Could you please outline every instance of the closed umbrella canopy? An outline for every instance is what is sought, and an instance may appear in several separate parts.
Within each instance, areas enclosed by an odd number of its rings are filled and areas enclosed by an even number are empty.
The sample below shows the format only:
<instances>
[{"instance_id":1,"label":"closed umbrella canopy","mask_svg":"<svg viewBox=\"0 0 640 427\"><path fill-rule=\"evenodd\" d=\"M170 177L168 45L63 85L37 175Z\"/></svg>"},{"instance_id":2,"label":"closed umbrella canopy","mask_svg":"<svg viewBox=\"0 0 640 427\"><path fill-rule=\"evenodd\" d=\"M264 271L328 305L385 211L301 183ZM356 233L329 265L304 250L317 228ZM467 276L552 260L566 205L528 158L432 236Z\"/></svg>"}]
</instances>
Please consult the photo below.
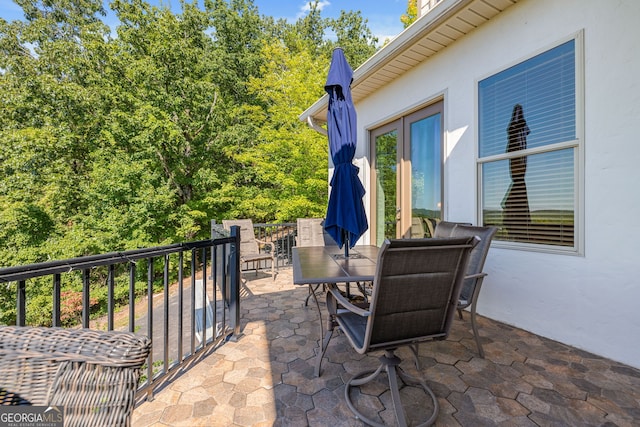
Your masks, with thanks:
<instances>
[{"instance_id":1,"label":"closed umbrella canopy","mask_svg":"<svg viewBox=\"0 0 640 427\"><path fill-rule=\"evenodd\" d=\"M330 152L334 165L334 172L330 183L331 189L325 222L325 228L340 247L346 244L344 253L348 256L348 248L353 247L357 241L368 228L368 224L362 199L365 194L365 190L358 176L359 168L352 163L355 154L357 137L356 114L351 95L351 85L353 72L346 59L342 49L336 48L333 52L332 59L325 87L329 97L327 122Z\"/></svg>"}]
</instances>

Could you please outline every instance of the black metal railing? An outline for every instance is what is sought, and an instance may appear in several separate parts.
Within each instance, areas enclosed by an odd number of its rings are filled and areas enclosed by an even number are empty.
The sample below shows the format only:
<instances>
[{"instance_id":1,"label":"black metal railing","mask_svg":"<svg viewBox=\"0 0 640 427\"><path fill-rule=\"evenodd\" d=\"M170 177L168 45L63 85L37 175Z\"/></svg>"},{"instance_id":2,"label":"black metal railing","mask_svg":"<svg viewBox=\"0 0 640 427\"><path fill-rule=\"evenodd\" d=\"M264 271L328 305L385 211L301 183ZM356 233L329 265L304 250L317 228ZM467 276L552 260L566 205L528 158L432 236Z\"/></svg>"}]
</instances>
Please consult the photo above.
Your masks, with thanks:
<instances>
[{"instance_id":1,"label":"black metal railing","mask_svg":"<svg viewBox=\"0 0 640 427\"><path fill-rule=\"evenodd\" d=\"M274 243L277 267L282 267L291 265L292 253L292 248L296 245L297 227L297 223L293 222L285 222L283 223L257 223L253 224L255 237L260 240ZM224 232L222 225L215 220L211 220L211 232L212 238ZM263 261L257 268L269 268L267 261ZM254 270L256 265L246 265L240 267L250 270ZM265 246L264 250L270 250L269 246Z\"/></svg>"},{"instance_id":2,"label":"black metal railing","mask_svg":"<svg viewBox=\"0 0 640 427\"><path fill-rule=\"evenodd\" d=\"M155 388L198 355L240 334L240 298L239 227L232 227L231 232L218 234L214 239L55 261L0 269L0 282L9 289L15 286L16 300L15 325L27 326L29 316L27 300L30 296L29 283L50 279L50 289L52 301L51 325L74 327L68 320L64 326L60 313L66 302L61 299L62 291L75 283L81 286L81 313L75 325L94 329L125 330L146 335L152 339L153 347L147 363L145 376L138 390L151 399ZM96 314L92 312L92 294L104 294L106 286L106 314L100 318L102 325L98 324ZM117 323L119 318L123 318L126 325Z\"/></svg>"},{"instance_id":3,"label":"black metal railing","mask_svg":"<svg viewBox=\"0 0 640 427\"><path fill-rule=\"evenodd\" d=\"M277 263L279 267L290 265L292 257L292 248L296 245L297 227L297 223L256 223L254 226L254 231L258 239L273 242L275 247Z\"/></svg>"}]
</instances>

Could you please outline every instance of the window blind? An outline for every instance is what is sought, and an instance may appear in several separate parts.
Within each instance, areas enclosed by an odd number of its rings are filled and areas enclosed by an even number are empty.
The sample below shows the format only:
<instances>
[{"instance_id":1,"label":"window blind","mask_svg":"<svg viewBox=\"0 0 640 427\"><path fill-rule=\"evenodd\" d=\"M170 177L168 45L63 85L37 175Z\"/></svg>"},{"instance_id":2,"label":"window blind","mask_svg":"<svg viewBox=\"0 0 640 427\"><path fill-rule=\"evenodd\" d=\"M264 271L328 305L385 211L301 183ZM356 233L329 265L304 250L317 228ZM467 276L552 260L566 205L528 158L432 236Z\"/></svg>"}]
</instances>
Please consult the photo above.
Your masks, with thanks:
<instances>
[{"instance_id":1,"label":"window blind","mask_svg":"<svg viewBox=\"0 0 640 427\"><path fill-rule=\"evenodd\" d=\"M482 215L484 225L497 225L500 229L495 239L537 244L575 247L575 147L567 148L566 143L576 140L576 92L575 41L572 40L505 70L479 82L479 150L482 181ZM518 153L537 147L534 154ZM490 157L492 161L483 161L482 157Z\"/></svg>"},{"instance_id":2,"label":"window blind","mask_svg":"<svg viewBox=\"0 0 640 427\"><path fill-rule=\"evenodd\" d=\"M531 132L527 138L527 148L533 148L576 139L575 102L575 42L573 40L479 82L479 149L480 158L507 152L507 130L512 114L514 106L518 104L523 107L524 117Z\"/></svg>"}]
</instances>

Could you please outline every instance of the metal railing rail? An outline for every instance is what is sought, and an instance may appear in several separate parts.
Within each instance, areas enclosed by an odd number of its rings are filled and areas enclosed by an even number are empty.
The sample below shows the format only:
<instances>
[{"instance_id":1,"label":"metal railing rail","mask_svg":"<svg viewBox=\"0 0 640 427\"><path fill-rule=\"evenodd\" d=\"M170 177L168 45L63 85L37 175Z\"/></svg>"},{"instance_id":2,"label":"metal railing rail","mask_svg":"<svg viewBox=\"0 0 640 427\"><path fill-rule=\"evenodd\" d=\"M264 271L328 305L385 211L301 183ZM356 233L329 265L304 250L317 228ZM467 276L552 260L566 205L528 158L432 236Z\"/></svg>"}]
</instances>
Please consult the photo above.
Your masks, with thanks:
<instances>
[{"instance_id":1,"label":"metal railing rail","mask_svg":"<svg viewBox=\"0 0 640 427\"><path fill-rule=\"evenodd\" d=\"M297 235L297 223L258 223L254 224L254 231L258 239L273 242L275 246L277 263L279 267L290 265L292 254L292 249L295 245L295 239Z\"/></svg>"},{"instance_id":2,"label":"metal railing rail","mask_svg":"<svg viewBox=\"0 0 640 427\"><path fill-rule=\"evenodd\" d=\"M107 287L107 330L124 329L134 333L143 333L152 338L153 347L146 366L146 378L137 391L146 393L148 399L152 399L154 389L173 373L184 367L196 356L240 334L240 298L239 227L232 227L230 235L219 235L214 239L61 260L0 269L0 282L9 287L16 284L16 325L25 327L27 318L27 281L52 276L52 326L61 326L61 294L63 279L80 272L82 284L82 303L81 326L88 329L91 323L90 308L91 294L103 286ZM115 281L128 282L128 326L116 327ZM146 266L146 309L136 319L136 290L136 285L145 275L143 270L138 272L139 265Z\"/></svg>"},{"instance_id":3,"label":"metal railing rail","mask_svg":"<svg viewBox=\"0 0 640 427\"><path fill-rule=\"evenodd\" d=\"M296 245L297 227L297 223L293 222L284 222L282 223L254 223L254 232L257 239L265 241L273 242L276 250L276 259L277 267L281 267L291 265L292 253L292 248ZM211 232L212 238L224 231L222 224L215 220L211 220ZM270 266L266 261L262 261L259 268L269 268ZM256 265L245 265L244 268L248 270L254 270Z\"/></svg>"}]
</instances>

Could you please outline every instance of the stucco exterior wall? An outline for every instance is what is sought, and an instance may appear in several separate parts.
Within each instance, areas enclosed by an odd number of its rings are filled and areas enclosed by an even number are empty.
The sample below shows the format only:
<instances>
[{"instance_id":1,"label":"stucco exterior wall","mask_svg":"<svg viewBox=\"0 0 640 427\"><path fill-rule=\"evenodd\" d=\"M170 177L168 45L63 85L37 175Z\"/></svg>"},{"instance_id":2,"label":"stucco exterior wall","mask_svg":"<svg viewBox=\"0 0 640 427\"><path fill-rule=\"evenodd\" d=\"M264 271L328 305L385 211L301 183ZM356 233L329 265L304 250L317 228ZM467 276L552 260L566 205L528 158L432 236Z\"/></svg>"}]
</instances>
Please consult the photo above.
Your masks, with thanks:
<instances>
[{"instance_id":1,"label":"stucco exterior wall","mask_svg":"<svg viewBox=\"0 0 640 427\"><path fill-rule=\"evenodd\" d=\"M640 238L640 130L640 2L633 0L614 1L588 0L523 0L376 93L357 104L359 132L356 160L366 189L370 188L368 131L438 97L443 97L445 105L445 219L477 223L477 85L478 81L558 44L579 33L584 41L584 162L579 161L584 177L579 184L584 186L584 197L577 206L583 206L584 230L584 253L571 255L492 247L486 263L487 278L477 307L480 314L561 342L640 368L640 287L638 273ZM361 240L368 244L369 234ZM367 197L366 208L372 209Z\"/></svg>"}]
</instances>

